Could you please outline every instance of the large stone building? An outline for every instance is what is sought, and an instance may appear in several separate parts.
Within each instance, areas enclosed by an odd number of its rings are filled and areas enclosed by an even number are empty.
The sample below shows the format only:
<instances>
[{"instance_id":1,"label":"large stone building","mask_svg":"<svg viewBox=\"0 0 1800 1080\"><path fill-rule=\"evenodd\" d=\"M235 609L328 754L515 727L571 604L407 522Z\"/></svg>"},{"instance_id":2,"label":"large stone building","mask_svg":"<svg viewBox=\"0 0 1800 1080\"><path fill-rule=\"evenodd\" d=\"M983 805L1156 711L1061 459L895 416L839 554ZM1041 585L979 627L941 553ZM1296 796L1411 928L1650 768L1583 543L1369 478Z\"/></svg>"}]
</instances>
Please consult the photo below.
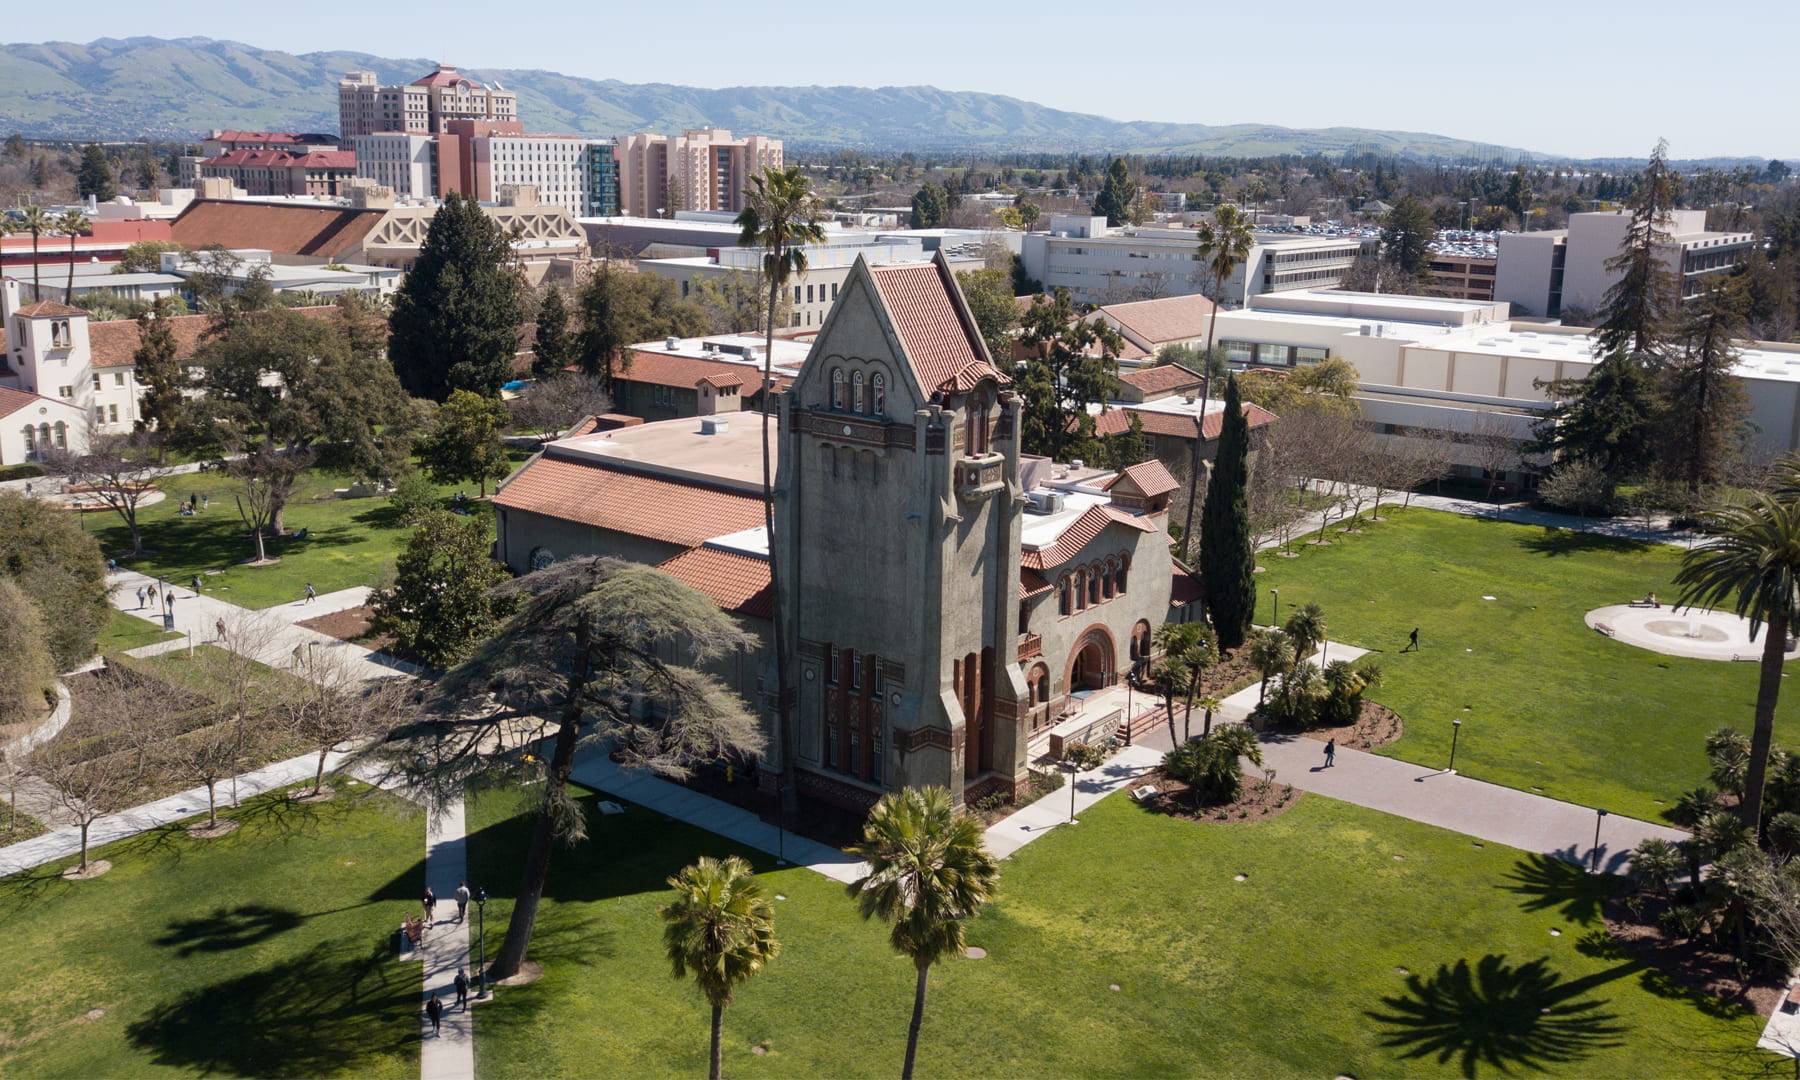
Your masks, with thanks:
<instances>
[{"instance_id":1,"label":"large stone building","mask_svg":"<svg viewBox=\"0 0 1800 1080\"><path fill-rule=\"evenodd\" d=\"M727 129L693 129L676 136L642 133L623 137L617 144L619 212L641 218L672 214L676 210L740 211L743 207L743 193L751 175L769 167L780 168L783 163L783 142L764 136L733 137Z\"/></svg>"},{"instance_id":2,"label":"large stone building","mask_svg":"<svg viewBox=\"0 0 1800 1080\"><path fill-rule=\"evenodd\" d=\"M777 400L774 556L781 570L790 698L788 732L775 731L759 772L770 791L788 753L800 794L842 807L863 810L883 791L909 785L943 784L964 800L1022 788L1055 734L1070 742L1103 737L1121 722L1121 676L1147 658L1153 627L1190 614L1191 581L1170 556L1165 511L1176 482L1154 460L1117 473L1030 457L1019 449L1020 399L988 355L945 258L926 263L854 267L798 375ZM666 421L583 435L551 444L497 492L498 556L518 573L574 553L606 554L654 564L711 596L758 634L765 653L732 657L724 674L752 701L772 703L770 542L762 527L759 417L741 415Z\"/></svg>"},{"instance_id":3,"label":"large stone building","mask_svg":"<svg viewBox=\"0 0 1800 1080\"><path fill-rule=\"evenodd\" d=\"M456 68L440 63L433 72L405 85L381 85L374 72L352 71L339 80L340 132L345 141L366 134L389 132L432 134L444 131L448 122L459 119L515 121L519 120L517 94L496 86L491 88L458 72Z\"/></svg>"}]
</instances>

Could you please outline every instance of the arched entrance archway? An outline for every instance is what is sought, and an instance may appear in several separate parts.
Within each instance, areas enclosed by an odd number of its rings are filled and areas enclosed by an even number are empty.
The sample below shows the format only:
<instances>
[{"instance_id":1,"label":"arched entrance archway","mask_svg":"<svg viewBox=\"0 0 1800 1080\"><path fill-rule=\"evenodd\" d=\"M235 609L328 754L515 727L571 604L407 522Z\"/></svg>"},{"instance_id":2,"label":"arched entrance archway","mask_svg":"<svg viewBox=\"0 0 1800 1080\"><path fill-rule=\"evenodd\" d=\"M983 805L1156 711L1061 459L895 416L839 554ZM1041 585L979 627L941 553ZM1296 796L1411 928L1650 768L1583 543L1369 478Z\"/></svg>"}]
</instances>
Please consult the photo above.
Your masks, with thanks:
<instances>
[{"instance_id":1,"label":"arched entrance archway","mask_svg":"<svg viewBox=\"0 0 1800 1080\"><path fill-rule=\"evenodd\" d=\"M1117 652L1112 636L1105 626L1097 624L1084 631L1070 653L1066 684L1070 693L1101 689L1112 684L1117 679Z\"/></svg>"}]
</instances>

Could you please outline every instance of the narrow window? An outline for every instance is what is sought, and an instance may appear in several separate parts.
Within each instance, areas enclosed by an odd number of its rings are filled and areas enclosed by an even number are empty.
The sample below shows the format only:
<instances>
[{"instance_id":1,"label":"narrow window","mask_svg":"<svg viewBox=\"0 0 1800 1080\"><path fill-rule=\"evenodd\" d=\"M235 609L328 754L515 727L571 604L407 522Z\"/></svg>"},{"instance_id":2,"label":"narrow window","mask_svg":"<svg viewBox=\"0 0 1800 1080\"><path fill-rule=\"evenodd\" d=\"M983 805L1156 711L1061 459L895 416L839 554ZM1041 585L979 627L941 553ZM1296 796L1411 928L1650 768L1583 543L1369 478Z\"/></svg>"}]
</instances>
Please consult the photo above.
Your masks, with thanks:
<instances>
[{"instance_id":1,"label":"narrow window","mask_svg":"<svg viewBox=\"0 0 1800 1080\"><path fill-rule=\"evenodd\" d=\"M834 409L843 409L845 404L845 393L843 373L841 369L833 368L830 374L830 406Z\"/></svg>"},{"instance_id":2,"label":"narrow window","mask_svg":"<svg viewBox=\"0 0 1800 1080\"><path fill-rule=\"evenodd\" d=\"M886 398L886 382L884 373L876 372L871 375L870 381L871 403L871 412L875 415L885 415Z\"/></svg>"},{"instance_id":3,"label":"narrow window","mask_svg":"<svg viewBox=\"0 0 1800 1080\"><path fill-rule=\"evenodd\" d=\"M865 413L864 377L862 372L858 371L852 374L852 410L858 413Z\"/></svg>"}]
</instances>

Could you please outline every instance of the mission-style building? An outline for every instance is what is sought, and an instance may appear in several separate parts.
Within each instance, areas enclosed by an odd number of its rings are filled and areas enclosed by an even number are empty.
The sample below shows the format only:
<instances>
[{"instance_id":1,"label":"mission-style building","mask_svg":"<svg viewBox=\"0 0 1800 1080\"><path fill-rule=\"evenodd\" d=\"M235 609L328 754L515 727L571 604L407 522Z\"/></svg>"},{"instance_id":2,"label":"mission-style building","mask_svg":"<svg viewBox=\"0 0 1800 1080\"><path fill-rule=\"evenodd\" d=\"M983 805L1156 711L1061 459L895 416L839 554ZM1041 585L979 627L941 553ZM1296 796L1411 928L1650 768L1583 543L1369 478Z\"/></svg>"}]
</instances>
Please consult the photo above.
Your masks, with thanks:
<instances>
[{"instance_id":1,"label":"mission-style building","mask_svg":"<svg viewBox=\"0 0 1800 1080\"><path fill-rule=\"evenodd\" d=\"M888 789L936 784L968 800L1022 789L1051 744L1104 738L1122 721L1122 677L1149 654L1151 633L1162 622L1199 617L1196 580L1171 556L1166 507L1177 482L1158 460L1114 471L1026 455L1020 449L1021 400L986 348L946 261L853 269L794 381L776 397L774 543L762 530L760 415L749 413L672 420L579 435L550 444L496 492L497 556L520 574L572 554L606 554L654 564L708 595L752 629L764 647L723 664L723 672L750 701L764 703L772 728L758 775L771 792L789 746L801 795L850 809L863 810ZM780 570L790 689L788 739L774 729L770 550Z\"/></svg>"}]
</instances>

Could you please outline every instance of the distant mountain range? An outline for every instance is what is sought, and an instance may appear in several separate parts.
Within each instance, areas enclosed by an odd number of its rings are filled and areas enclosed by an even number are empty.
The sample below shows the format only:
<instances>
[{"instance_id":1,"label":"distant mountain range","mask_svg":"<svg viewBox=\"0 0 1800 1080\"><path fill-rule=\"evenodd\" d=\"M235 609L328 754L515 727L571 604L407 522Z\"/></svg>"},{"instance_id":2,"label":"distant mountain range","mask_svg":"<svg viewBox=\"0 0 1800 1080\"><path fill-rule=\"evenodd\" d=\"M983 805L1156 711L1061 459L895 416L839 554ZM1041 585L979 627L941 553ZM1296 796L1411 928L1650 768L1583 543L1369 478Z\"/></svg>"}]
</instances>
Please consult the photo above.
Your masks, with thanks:
<instances>
[{"instance_id":1,"label":"distant mountain range","mask_svg":"<svg viewBox=\"0 0 1800 1080\"><path fill-rule=\"evenodd\" d=\"M642 130L667 131L709 125L781 137L797 147L989 151L1171 152L1222 155L1371 151L1420 159L1519 158L1525 151L1439 135L1350 128L1305 130L1258 124L1206 125L1123 121L1054 109L1012 97L925 87L738 87L718 89L586 79L547 71L470 68L470 76L517 91L527 129L607 136ZM192 138L212 128L336 132L336 81L346 70L371 69L386 83L408 81L432 70L433 62L340 51L293 54L205 38L134 38L0 46L0 130L47 138Z\"/></svg>"}]
</instances>

